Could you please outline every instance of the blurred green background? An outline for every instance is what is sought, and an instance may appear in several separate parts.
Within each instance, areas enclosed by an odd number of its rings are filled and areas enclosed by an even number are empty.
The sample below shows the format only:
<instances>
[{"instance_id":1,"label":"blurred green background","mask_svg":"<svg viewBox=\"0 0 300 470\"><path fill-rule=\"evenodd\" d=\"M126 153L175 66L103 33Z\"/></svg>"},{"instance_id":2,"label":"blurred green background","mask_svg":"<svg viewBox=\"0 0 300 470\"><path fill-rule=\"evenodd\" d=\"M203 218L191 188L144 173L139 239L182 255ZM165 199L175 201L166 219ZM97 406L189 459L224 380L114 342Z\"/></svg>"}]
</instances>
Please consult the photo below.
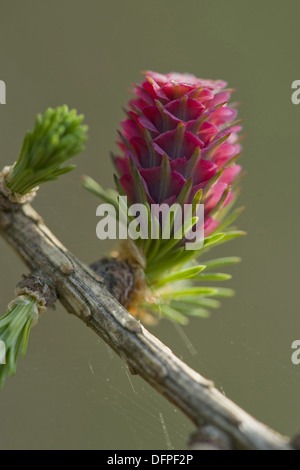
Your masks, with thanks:
<instances>
[{"instance_id":1,"label":"blurred green background","mask_svg":"<svg viewBox=\"0 0 300 470\"><path fill-rule=\"evenodd\" d=\"M245 138L242 163L247 172L240 201L248 208L239 221L239 226L248 232L247 236L214 251L215 255L241 255L244 261L230 270L234 279L225 285L236 288L236 297L222 301L222 307L207 320L193 320L183 331L198 353L193 355L178 329L165 320L151 330L191 366L215 382L221 391L259 419L283 433L291 435L300 427L299 397L300 389L300 367L291 363L291 342L300 338L299 295L299 274L300 256L297 247L299 231L299 141L300 106L291 104L291 82L299 78L299 1L218 0L110 1L86 0L40 1L0 0L0 77L7 85L7 104L0 106L0 166L13 163L18 156L25 131L32 126L36 114L51 106L66 104L84 113L90 129L86 151L77 160L77 169L71 174L43 187L33 205L65 245L84 261L91 262L108 252L115 245L99 241L95 234L97 200L80 187L80 174L89 174L106 187L114 186L109 151L115 149L116 130L123 115L121 108L128 101L130 84L141 79L140 70L150 69L163 73L171 71L188 72L204 78L224 79L237 90L234 98L241 102L239 116L244 119ZM92 332L58 306L55 311L46 313L32 332L27 357L19 363L18 372L0 392L0 448L19 449L150 449L185 448L192 426L184 416L140 379L129 375L124 363ZM0 239L0 311L4 313L20 277L26 270L13 251Z\"/></svg>"}]
</instances>

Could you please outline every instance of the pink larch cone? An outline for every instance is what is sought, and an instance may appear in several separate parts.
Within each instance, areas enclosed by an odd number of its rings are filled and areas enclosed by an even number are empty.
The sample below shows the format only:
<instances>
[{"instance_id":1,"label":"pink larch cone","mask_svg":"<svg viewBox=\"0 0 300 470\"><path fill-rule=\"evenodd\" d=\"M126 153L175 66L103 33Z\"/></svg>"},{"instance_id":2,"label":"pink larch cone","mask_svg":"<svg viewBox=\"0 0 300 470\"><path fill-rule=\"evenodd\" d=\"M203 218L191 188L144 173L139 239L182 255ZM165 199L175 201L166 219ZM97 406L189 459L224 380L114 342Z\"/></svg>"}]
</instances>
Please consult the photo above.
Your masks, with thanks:
<instances>
[{"instance_id":1,"label":"pink larch cone","mask_svg":"<svg viewBox=\"0 0 300 470\"><path fill-rule=\"evenodd\" d=\"M115 162L120 174L120 183L131 203L140 202L138 188L129 162L132 159L141 176L149 203L166 203L170 205L174 203L188 179L193 179L187 202L190 202L197 191L202 188L205 213L205 235L209 235L219 224L211 215L219 203L218 211L227 205L233 197L231 186L242 167L234 163L240 152L237 133L242 129L236 122L236 109L228 104L232 91L226 88L227 82L199 79L192 75L173 73L163 75L152 72L145 72L146 77L141 85L135 85L134 91L135 97L129 103L128 117L121 123L122 130L118 144L122 152L121 156L115 157ZM166 169L166 156L169 163Z\"/></svg>"},{"instance_id":2,"label":"pink larch cone","mask_svg":"<svg viewBox=\"0 0 300 470\"><path fill-rule=\"evenodd\" d=\"M229 214L232 205L235 201L237 177L242 168L235 162L241 151L238 134L241 129L237 120L234 104L228 104L232 92L224 81L199 79L192 75L173 73L164 75L146 71L144 82L134 86L134 98L129 102L126 119L121 123L122 129L118 143L121 153L113 158L119 174L116 178L117 192L106 191L89 177L85 181L85 187L105 201L111 203L118 219L124 209L116 208L118 196L124 194L128 197L127 205L142 203L147 210L148 221L151 204L194 204L190 208L194 217L197 203L204 204L204 241L200 248L186 249L185 238L190 228L177 240L175 228L168 239L162 230L157 240L148 228L148 237L128 239L123 243L116 260L108 260L100 275L107 272L107 266L113 265L123 280L128 279L124 273L125 264L133 274L132 291L126 302L129 311L145 321L148 314L155 317L163 316L184 324L189 316L208 316L207 308L215 308L220 304L214 297L228 297L234 294L231 288L206 287L202 282L230 280L230 275L209 270L240 262L238 257L219 258L207 261L201 257L211 248L244 234L244 232L233 230L232 224L240 212L240 208ZM127 214L126 224L131 224L131 220ZM150 224L155 227L156 221L151 219ZM196 222L191 217L189 224Z\"/></svg>"}]
</instances>

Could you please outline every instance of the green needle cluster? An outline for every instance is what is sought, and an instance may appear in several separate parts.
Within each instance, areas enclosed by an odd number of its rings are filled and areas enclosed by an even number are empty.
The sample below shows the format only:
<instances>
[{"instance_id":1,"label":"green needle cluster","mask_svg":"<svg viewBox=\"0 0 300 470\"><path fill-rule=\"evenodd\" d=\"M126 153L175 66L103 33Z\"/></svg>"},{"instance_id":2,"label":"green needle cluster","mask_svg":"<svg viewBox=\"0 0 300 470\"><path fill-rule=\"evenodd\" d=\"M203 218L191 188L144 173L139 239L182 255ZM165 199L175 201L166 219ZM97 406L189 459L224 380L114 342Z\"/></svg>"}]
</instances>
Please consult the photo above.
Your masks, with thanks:
<instances>
[{"instance_id":1,"label":"green needle cluster","mask_svg":"<svg viewBox=\"0 0 300 470\"><path fill-rule=\"evenodd\" d=\"M87 140L87 126L81 124L85 116L77 114L76 110L71 110L65 105L54 109L48 108L44 115L39 114L36 119L35 126L33 130L26 133L21 152L18 160L6 178L6 183L12 193L24 195L41 184L55 179L59 176L72 170L76 166L72 165L63 166L65 162L83 150L85 141Z\"/></svg>"},{"instance_id":2,"label":"green needle cluster","mask_svg":"<svg viewBox=\"0 0 300 470\"><path fill-rule=\"evenodd\" d=\"M16 373L17 361L19 354L24 356L26 352L31 326L38 319L38 311L35 299L30 296L19 296L15 301L12 306L6 314L0 318L0 340L4 342L6 351L6 364L0 364L0 389L4 384L6 378Z\"/></svg>"}]
</instances>

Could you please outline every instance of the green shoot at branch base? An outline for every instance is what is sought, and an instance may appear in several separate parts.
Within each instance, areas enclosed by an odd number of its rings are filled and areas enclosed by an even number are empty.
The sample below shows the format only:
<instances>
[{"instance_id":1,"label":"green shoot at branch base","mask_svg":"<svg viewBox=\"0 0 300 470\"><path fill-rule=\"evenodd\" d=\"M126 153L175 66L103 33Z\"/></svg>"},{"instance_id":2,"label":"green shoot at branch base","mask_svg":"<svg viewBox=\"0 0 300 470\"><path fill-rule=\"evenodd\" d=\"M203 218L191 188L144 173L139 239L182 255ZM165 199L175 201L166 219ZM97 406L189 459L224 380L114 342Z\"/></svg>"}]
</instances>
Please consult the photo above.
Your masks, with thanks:
<instances>
[{"instance_id":1,"label":"green shoot at branch base","mask_svg":"<svg viewBox=\"0 0 300 470\"><path fill-rule=\"evenodd\" d=\"M0 318L0 340L4 342L6 353L6 363L0 365L0 389L4 384L6 378L16 373L17 361L19 354L24 356L26 352L31 326L38 319L38 311L35 299L30 296L21 296L17 297L13 305L5 315Z\"/></svg>"}]
</instances>

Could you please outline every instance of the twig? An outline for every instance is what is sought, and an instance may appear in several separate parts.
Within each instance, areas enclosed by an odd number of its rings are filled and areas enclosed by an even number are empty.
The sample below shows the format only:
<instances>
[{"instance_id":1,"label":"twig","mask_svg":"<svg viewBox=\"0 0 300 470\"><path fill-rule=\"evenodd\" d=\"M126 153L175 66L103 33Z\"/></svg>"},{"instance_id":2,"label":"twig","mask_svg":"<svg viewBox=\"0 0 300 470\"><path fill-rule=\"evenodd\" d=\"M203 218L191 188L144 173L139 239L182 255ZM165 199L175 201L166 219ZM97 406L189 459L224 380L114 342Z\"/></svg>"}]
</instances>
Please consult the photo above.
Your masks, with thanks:
<instances>
[{"instance_id":1,"label":"twig","mask_svg":"<svg viewBox=\"0 0 300 470\"><path fill-rule=\"evenodd\" d=\"M62 245L48 229L38 214L28 204L18 210L6 200L2 202L0 193L0 233L17 252L31 271L40 270L54 284L59 299L67 311L75 315L91 328L114 349L117 354L126 361L132 373L138 374L179 408L200 428L205 424L211 424L229 437L235 449L258 449L263 450L292 449L288 439L277 433L255 419L219 392L212 383L193 370L175 356L169 348L162 343L129 314L106 289L102 280L87 266L81 262Z\"/></svg>"}]
</instances>

